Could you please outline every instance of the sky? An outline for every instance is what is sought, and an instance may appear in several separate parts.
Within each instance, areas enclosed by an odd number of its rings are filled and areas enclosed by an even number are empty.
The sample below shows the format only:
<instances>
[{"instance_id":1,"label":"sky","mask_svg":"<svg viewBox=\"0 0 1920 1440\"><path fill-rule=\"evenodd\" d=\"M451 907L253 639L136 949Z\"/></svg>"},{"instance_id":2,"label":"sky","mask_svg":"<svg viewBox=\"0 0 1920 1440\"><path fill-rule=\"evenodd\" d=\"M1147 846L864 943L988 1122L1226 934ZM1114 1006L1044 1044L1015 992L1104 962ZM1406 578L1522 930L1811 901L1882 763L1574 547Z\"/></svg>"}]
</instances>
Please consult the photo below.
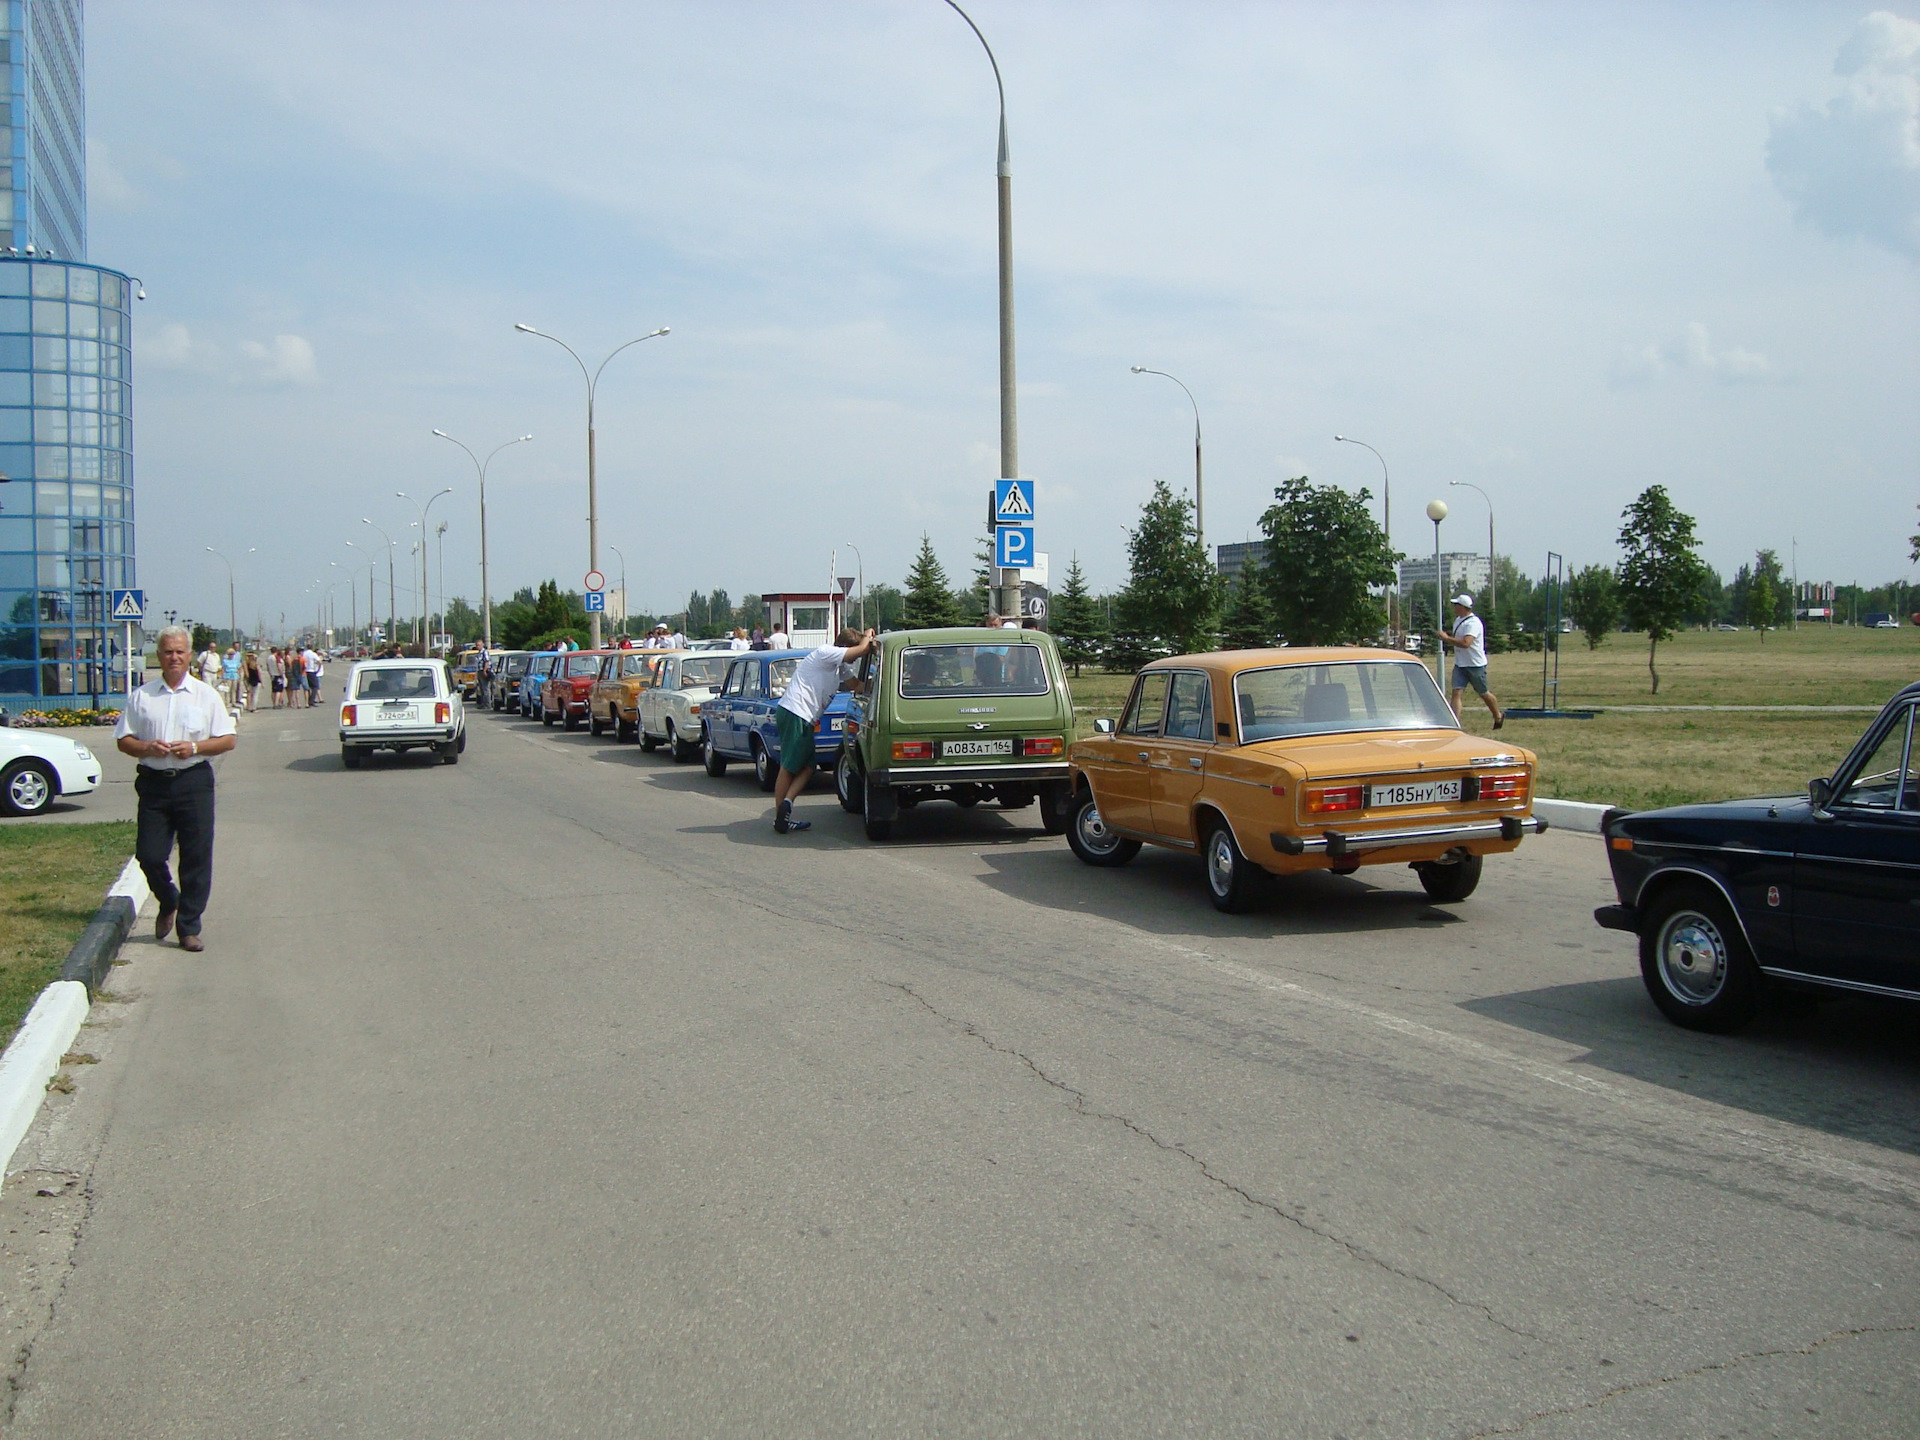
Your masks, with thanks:
<instances>
[{"instance_id":1,"label":"sky","mask_svg":"<svg viewBox=\"0 0 1920 1440\"><path fill-rule=\"evenodd\" d=\"M153 607L224 618L226 572L204 547L236 557L242 620L312 617L316 595L386 548L364 516L398 541L404 605L413 504L445 487L444 593L478 599L480 533L475 467L436 427L481 451L531 432L493 461L486 480L491 588L496 600L550 576L577 588L587 567L586 382L564 350L513 325L549 330L595 364L624 341L671 326L609 362L596 392L601 567L641 611L678 608L689 590L823 589L832 571L898 583L925 533L956 580L970 570L999 456L994 76L975 36L942 0L837 0L833 3L312 3L92 0L86 14L91 260L140 276L134 383L140 576ZM1489 496L1501 551L1535 574L1551 549L1575 565L1613 561L1622 508L1655 482L1698 519L1705 558L1724 574L1771 547L1809 579L1874 582L1907 575L1920 498L1920 11L1837 4L1156 4L975 0L1005 80L1011 145L1021 473L1037 481L1037 547L1105 591L1126 582L1126 532L1157 479L1192 490L1194 411L1164 369L1193 391L1204 430L1206 539L1243 540L1289 476L1382 494L1380 454L1390 472L1394 544L1430 554L1426 502L1446 499L1445 549L1484 549Z\"/></svg>"}]
</instances>

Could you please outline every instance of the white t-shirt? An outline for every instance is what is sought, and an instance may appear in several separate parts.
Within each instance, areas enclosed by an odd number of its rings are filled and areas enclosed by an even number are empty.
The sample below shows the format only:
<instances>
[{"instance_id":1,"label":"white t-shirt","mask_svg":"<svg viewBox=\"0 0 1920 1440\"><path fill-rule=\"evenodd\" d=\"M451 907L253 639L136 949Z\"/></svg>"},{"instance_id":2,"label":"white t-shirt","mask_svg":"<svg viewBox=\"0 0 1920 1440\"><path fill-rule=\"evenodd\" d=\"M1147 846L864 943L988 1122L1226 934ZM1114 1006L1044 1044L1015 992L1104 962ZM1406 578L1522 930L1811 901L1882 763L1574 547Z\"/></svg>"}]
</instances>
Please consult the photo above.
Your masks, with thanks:
<instances>
[{"instance_id":1,"label":"white t-shirt","mask_svg":"<svg viewBox=\"0 0 1920 1440\"><path fill-rule=\"evenodd\" d=\"M783 631L776 630L767 637L771 648L777 650L789 648L789 635Z\"/></svg>"},{"instance_id":2,"label":"white t-shirt","mask_svg":"<svg viewBox=\"0 0 1920 1440\"><path fill-rule=\"evenodd\" d=\"M203 682L210 685L215 683L221 678L222 661L218 651L210 647L199 658L198 665L199 675ZM161 737L140 737L144 738L163 738Z\"/></svg>"},{"instance_id":3,"label":"white t-shirt","mask_svg":"<svg viewBox=\"0 0 1920 1440\"><path fill-rule=\"evenodd\" d=\"M1484 635L1484 624L1476 614L1470 613L1459 618L1454 628L1453 635L1460 643L1455 650L1455 664L1459 666L1484 667L1488 664Z\"/></svg>"},{"instance_id":4,"label":"white t-shirt","mask_svg":"<svg viewBox=\"0 0 1920 1440\"><path fill-rule=\"evenodd\" d=\"M676 632L666 638L665 648L679 650L686 648L686 640L684 634Z\"/></svg>"},{"instance_id":5,"label":"white t-shirt","mask_svg":"<svg viewBox=\"0 0 1920 1440\"><path fill-rule=\"evenodd\" d=\"M747 651L750 647L750 642L743 636L733 636L729 641L728 649L732 651Z\"/></svg>"},{"instance_id":6,"label":"white t-shirt","mask_svg":"<svg viewBox=\"0 0 1920 1440\"><path fill-rule=\"evenodd\" d=\"M815 724L838 690L847 649L830 645L816 648L799 662L779 706L798 715L810 724Z\"/></svg>"},{"instance_id":7,"label":"white t-shirt","mask_svg":"<svg viewBox=\"0 0 1920 1440\"><path fill-rule=\"evenodd\" d=\"M235 725L217 688L186 674L177 690L169 689L163 677L146 683L135 689L115 726L115 736L172 742L202 741L236 733ZM194 757L182 759L170 757L140 757L139 766L159 770L177 770L204 762Z\"/></svg>"}]
</instances>

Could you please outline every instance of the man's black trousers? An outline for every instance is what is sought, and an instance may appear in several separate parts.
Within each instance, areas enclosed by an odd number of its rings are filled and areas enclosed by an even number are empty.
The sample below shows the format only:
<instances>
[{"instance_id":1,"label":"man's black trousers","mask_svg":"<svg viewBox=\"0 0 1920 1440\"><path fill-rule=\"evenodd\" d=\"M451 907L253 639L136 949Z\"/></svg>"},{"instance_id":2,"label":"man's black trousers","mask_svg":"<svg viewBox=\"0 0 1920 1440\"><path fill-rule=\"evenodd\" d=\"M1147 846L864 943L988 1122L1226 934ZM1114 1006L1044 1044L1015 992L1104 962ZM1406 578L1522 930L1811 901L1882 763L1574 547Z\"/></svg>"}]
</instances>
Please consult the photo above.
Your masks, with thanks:
<instances>
[{"instance_id":1,"label":"man's black trousers","mask_svg":"<svg viewBox=\"0 0 1920 1440\"><path fill-rule=\"evenodd\" d=\"M215 797L212 764L205 762L180 770L163 771L141 766L135 779L138 798L136 856L160 910L176 909L179 935L198 935L211 888L214 839ZM168 864L177 839L180 852L179 886L175 886Z\"/></svg>"}]
</instances>

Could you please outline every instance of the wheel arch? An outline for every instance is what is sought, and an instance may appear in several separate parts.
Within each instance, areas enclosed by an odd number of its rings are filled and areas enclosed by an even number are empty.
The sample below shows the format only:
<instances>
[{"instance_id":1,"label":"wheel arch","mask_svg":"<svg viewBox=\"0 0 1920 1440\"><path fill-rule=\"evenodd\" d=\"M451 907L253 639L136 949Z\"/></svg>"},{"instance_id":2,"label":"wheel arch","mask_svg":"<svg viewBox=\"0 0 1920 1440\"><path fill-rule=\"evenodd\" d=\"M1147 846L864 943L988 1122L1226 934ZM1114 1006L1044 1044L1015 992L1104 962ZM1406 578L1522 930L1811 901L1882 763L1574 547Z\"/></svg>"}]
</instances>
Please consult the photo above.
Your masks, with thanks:
<instances>
[{"instance_id":1,"label":"wheel arch","mask_svg":"<svg viewBox=\"0 0 1920 1440\"><path fill-rule=\"evenodd\" d=\"M1227 828L1242 856L1255 866L1264 869L1251 855L1247 846L1241 841L1232 820L1217 803L1209 800L1200 800L1195 802L1192 813L1193 830L1196 851L1204 844L1205 837L1215 820Z\"/></svg>"},{"instance_id":2,"label":"wheel arch","mask_svg":"<svg viewBox=\"0 0 1920 1440\"><path fill-rule=\"evenodd\" d=\"M1656 869L1643 882L1635 902L1635 910L1644 913L1662 896L1677 885L1692 881L1705 882L1725 902L1739 929L1740 937L1757 965L1760 953L1754 943L1740 907L1723 879L1708 869L1686 864L1673 864Z\"/></svg>"}]
</instances>

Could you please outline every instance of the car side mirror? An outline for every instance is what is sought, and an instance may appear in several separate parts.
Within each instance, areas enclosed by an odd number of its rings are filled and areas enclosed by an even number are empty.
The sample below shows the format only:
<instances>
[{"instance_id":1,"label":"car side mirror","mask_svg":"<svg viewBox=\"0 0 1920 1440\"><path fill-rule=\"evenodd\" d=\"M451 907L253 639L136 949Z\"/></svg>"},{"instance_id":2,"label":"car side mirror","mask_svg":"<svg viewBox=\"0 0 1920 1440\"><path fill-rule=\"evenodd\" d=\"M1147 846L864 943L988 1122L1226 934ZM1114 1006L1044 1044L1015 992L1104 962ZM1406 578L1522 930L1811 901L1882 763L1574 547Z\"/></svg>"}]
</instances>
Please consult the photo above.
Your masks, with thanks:
<instances>
[{"instance_id":1,"label":"car side mirror","mask_svg":"<svg viewBox=\"0 0 1920 1440\"><path fill-rule=\"evenodd\" d=\"M1094 729L1097 734L1110 735L1115 732L1115 722L1109 718L1099 718L1094 721Z\"/></svg>"},{"instance_id":2,"label":"car side mirror","mask_svg":"<svg viewBox=\"0 0 1920 1440\"><path fill-rule=\"evenodd\" d=\"M1815 811L1823 811L1827 809L1832 798L1831 781L1826 777L1815 777L1808 782L1807 790L1812 807Z\"/></svg>"}]
</instances>

